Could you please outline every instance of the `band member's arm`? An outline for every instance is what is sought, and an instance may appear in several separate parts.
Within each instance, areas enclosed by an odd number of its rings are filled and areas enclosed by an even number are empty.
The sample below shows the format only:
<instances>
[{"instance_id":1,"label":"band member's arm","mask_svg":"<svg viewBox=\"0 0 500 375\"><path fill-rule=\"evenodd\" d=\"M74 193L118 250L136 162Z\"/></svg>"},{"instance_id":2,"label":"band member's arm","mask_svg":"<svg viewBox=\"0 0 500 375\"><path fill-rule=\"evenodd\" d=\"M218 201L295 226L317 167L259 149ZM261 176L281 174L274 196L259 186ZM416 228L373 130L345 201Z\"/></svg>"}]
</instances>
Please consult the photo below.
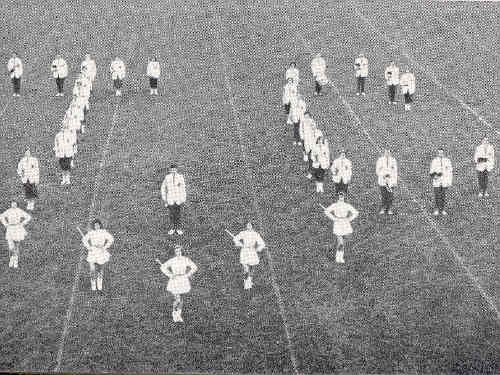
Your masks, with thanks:
<instances>
[{"instance_id":1,"label":"band member's arm","mask_svg":"<svg viewBox=\"0 0 500 375\"><path fill-rule=\"evenodd\" d=\"M106 240L103 248L104 250L108 250L112 245L114 243L114 239L113 235L112 235L108 232L106 232Z\"/></svg>"},{"instance_id":2,"label":"band member's arm","mask_svg":"<svg viewBox=\"0 0 500 375\"><path fill-rule=\"evenodd\" d=\"M27 224L31 221L32 217L28 213L24 212L22 216L23 218L23 220L21 224L23 225L23 226Z\"/></svg>"},{"instance_id":3,"label":"band member's arm","mask_svg":"<svg viewBox=\"0 0 500 375\"><path fill-rule=\"evenodd\" d=\"M0 221L6 228L8 225L8 221L7 221L5 213L4 213L0 215Z\"/></svg>"},{"instance_id":4,"label":"band member's arm","mask_svg":"<svg viewBox=\"0 0 500 375\"><path fill-rule=\"evenodd\" d=\"M21 179L22 178L24 177L24 170L22 166L22 159L18 164L17 173Z\"/></svg>"},{"instance_id":5,"label":"band member's arm","mask_svg":"<svg viewBox=\"0 0 500 375\"><path fill-rule=\"evenodd\" d=\"M255 247L257 252L261 252L265 247L265 243L260 235L260 234L257 233Z\"/></svg>"},{"instance_id":6,"label":"band member's arm","mask_svg":"<svg viewBox=\"0 0 500 375\"><path fill-rule=\"evenodd\" d=\"M359 216L359 211L355 209L355 208L351 206L349 218L349 221L353 221L355 219Z\"/></svg>"},{"instance_id":7,"label":"band member's arm","mask_svg":"<svg viewBox=\"0 0 500 375\"><path fill-rule=\"evenodd\" d=\"M241 233L240 233L233 237L233 241L236 247L243 247L244 243L243 239L241 235Z\"/></svg>"},{"instance_id":8,"label":"band member's arm","mask_svg":"<svg viewBox=\"0 0 500 375\"><path fill-rule=\"evenodd\" d=\"M160 268L161 272L165 274L167 277L171 278L173 277L173 273L171 272L170 267L167 261L166 263L162 264Z\"/></svg>"},{"instance_id":9,"label":"band member's arm","mask_svg":"<svg viewBox=\"0 0 500 375\"><path fill-rule=\"evenodd\" d=\"M162 183L161 188L161 195L162 199L166 204L167 198L167 177L165 177Z\"/></svg>"},{"instance_id":10,"label":"band member's arm","mask_svg":"<svg viewBox=\"0 0 500 375\"><path fill-rule=\"evenodd\" d=\"M196 273L198 270L198 268L195 263L188 259L189 272L187 272L186 276L189 278L191 278L195 272Z\"/></svg>"}]
</instances>

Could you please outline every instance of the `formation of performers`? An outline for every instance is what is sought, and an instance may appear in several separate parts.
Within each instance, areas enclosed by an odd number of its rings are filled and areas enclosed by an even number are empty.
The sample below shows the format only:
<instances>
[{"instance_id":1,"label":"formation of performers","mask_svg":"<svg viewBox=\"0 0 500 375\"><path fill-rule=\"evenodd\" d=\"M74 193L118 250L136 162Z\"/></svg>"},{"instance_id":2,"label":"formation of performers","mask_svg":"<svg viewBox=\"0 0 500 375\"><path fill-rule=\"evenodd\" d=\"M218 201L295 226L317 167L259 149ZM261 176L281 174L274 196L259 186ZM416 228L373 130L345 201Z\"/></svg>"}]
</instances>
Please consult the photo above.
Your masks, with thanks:
<instances>
[{"instance_id":1,"label":"formation of performers","mask_svg":"<svg viewBox=\"0 0 500 375\"><path fill-rule=\"evenodd\" d=\"M299 92L300 73L295 63L291 63L285 73L285 84L282 94L282 102L287 118L286 123L288 127L293 129L293 144L301 146L303 151L303 159L307 164L307 178L314 180L317 193L324 193L325 178L330 170L337 202L324 209L325 215L333 221L333 231L337 238L336 253L336 262L344 263L344 252L345 236L352 234L351 222L359 215L358 211L345 201L352 176L352 163L347 157L346 149L341 149L337 158L331 161L330 156L329 142L312 117L303 96ZM375 162L375 174L381 197L380 215L393 215L394 190L398 183L398 163L387 148ZM446 192L453 184L453 170L451 160L444 155L444 150L440 148L430 164L429 173L434 192L435 204L433 215L447 215L446 207ZM392 60L385 70L384 76L388 90L389 103L398 104L395 98L399 87L404 98L405 111L411 110L412 96L415 92L415 76L406 68L402 75L396 63ZM494 149L486 136L476 148L473 158L477 172L480 198L489 196L487 189L489 173L493 170L495 160ZM315 85L314 96L323 95L323 88L330 84L327 74L327 63L320 53L311 60L311 70ZM354 59L354 74L356 81L356 96L366 96L366 85L369 69L368 59L363 53Z\"/></svg>"}]
</instances>

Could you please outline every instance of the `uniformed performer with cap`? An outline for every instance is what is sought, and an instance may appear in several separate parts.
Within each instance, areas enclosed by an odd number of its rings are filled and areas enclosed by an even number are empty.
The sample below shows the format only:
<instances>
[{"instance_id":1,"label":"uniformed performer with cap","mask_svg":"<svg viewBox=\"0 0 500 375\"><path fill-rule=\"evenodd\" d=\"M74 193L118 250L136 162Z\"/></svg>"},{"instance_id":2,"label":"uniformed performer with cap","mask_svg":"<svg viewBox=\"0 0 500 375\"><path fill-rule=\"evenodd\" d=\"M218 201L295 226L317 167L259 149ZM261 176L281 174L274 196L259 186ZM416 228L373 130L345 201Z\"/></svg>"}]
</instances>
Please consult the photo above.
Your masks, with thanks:
<instances>
[{"instance_id":1,"label":"uniformed performer with cap","mask_svg":"<svg viewBox=\"0 0 500 375\"><path fill-rule=\"evenodd\" d=\"M345 201L344 193L340 192L338 196L338 201L324 209L324 213L329 219L333 221L333 233L337 236L336 253L336 263L344 263L345 237L353 233L351 222L358 217L359 213L354 207L346 202Z\"/></svg>"},{"instance_id":2,"label":"uniformed performer with cap","mask_svg":"<svg viewBox=\"0 0 500 375\"><path fill-rule=\"evenodd\" d=\"M446 191L452 184L453 175L452 164L449 158L444 156L444 151L441 147L438 151L438 155L432 160L429 173L431 177L434 191L436 208L433 213L436 217L438 214L447 215L445 210L446 198Z\"/></svg>"},{"instance_id":3,"label":"uniformed performer with cap","mask_svg":"<svg viewBox=\"0 0 500 375\"><path fill-rule=\"evenodd\" d=\"M289 66L285 73L285 80L287 81L291 78L296 86L298 86L299 82L299 71L297 67L295 62L291 62Z\"/></svg>"},{"instance_id":4,"label":"uniformed performer with cap","mask_svg":"<svg viewBox=\"0 0 500 375\"><path fill-rule=\"evenodd\" d=\"M326 62L319 52L313 59L311 63L311 68L312 74L315 80L315 88L314 95L322 95L321 91L323 86L327 85L329 81L326 74L326 69L327 67Z\"/></svg>"},{"instance_id":5,"label":"uniformed performer with cap","mask_svg":"<svg viewBox=\"0 0 500 375\"><path fill-rule=\"evenodd\" d=\"M7 66L12 83L13 87L13 97L20 97L21 78L23 74L23 64L21 60L14 52L9 60Z\"/></svg>"},{"instance_id":6,"label":"uniformed performer with cap","mask_svg":"<svg viewBox=\"0 0 500 375\"><path fill-rule=\"evenodd\" d=\"M175 248L175 256L162 264L158 259L156 260L161 266L161 272L165 274L169 279L167 286L167 291L173 294L174 298L172 317L174 322L183 322L182 313L183 304L182 295L190 292L191 288L190 279L198 269L195 263L189 258L182 255L182 247L178 245Z\"/></svg>"},{"instance_id":7,"label":"uniformed performer with cap","mask_svg":"<svg viewBox=\"0 0 500 375\"><path fill-rule=\"evenodd\" d=\"M415 78L414 74L410 72L407 66L405 70L401 75L400 80L401 91L404 97L405 111L409 111L411 108L411 103L414 101L412 96L415 92L416 86Z\"/></svg>"},{"instance_id":8,"label":"uniformed performer with cap","mask_svg":"<svg viewBox=\"0 0 500 375\"><path fill-rule=\"evenodd\" d=\"M355 59L354 66L355 75L357 83L357 88L356 95L361 95L365 96L365 88L366 80L368 76L368 59L361 52L358 57Z\"/></svg>"},{"instance_id":9,"label":"uniformed performer with cap","mask_svg":"<svg viewBox=\"0 0 500 375\"><path fill-rule=\"evenodd\" d=\"M308 172L306 176L310 180L312 177L312 163L311 152L313 147L316 143L318 139L323 135L322 131L317 127L316 122L312 118L309 112L305 112L304 117L304 121L302 121L302 135L303 143L304 161L308 163Z\"/></svg>"},{"instance_id":10,"label":"uniformed performer with cap","mask_svg":"<svg viewBox=\"0 0 500 375\"><path fill-rule=\"evenodd\" d=\"M351 181L352 175L352 163L346 156L346 150L342 149L339 157L334 160L331 165L332 179L335 185L335 194L338 195L341 191L347 196L348 190L348 186Z\"/></svg>"},{"instance_id":11,"label":"uniformed performer with cap","mask_svg":"<svg viewBox=\"0 0 500 375\"><path fill-rule=\"evenodd\" d=\"M158 63L156 56L148 63L147 68L147 76L149 77L150 91L150 95L158 95L158 81L160 77L161 73L161 69L159 61Z\"/></svg>"},{"instance_id":12,"label":"uniformed performer with cap","mask_svg":"<svg viewBox=\"0 0 500 375\"><path fill-rule=\"evenodd\" d=\"M92 58L90 54L86 54L84 59L81 64L81 72L89 76L90 82L90 86L89 88L92 92L93 84L95 80L97 72L96 62Z\"/></svg>"},{"instance_id":13,"label":"uniformed performer with cap","mask_svg":"<svg viewBox=\"0 0 500 375\"><path fill-rule=\"evenodd\" d=\"M235 236L233 236L233 240L236 247L241 247L240 254L240 264L242 265L244 274L244 289L251 289L253 286L252 275L253 277L253 268L260 263L258 254L265 248L265 243L259 233L254 230L252 224L248 222L246 229Z\"/></svg>"},{"instance_id":14,"label":"uniformed performer with cap","mask_svg":"<svg viewBox=\"0 0 500 375\"><path fill-rule=\"evenodd\" d=\"M178 172L176 164L172 164L170 167L170 171L166 176L161 186L161 195L166 207L168 208L170 216L170 220L172 227L168 232L169 236L175 233L182 236L183 232L180 227L181 208L186 200L186 193L184 176Z\"/></svg>"},{"instance_id":15,"label":"uniformed performer with cap","mask_svg":"<svg viewBox=\"0 0 500 375\"><path fill-rule=\"evenodd\" d=\"M27 210L34 210L35 200L38 197L37 186L39 183L39 178L40 174L39 167L39 162L37 158L32 156L29 148L25 153L23 159L22 157L18 164L17 172L23 184L26 199L27 203Z\"/></svg>"},{"instance_id":16,"label":"uniformed performer with cap","mask_svg":"<svg viewBox=\"0 0 500 375\"><path fill-rule=\"evenodd\" d=\"M112 245L114 241L114 237L105 229L103 227L102 223L99 219L95 219L92 224L93 229L83 236L82 239L83 246L89 251L86 259L89 264L91 281L91 291L102 291L103 287L103 282L104 266L110 259L109 249Z\"/></svg>"},{"instance_id":17,"label":"uniformed performer with cap","mask_svg":"<svg viewBox=\"0 0 500 375\"><path fill-rule=\"evenodd\" d=\"M64 96L64 82L68 74L68 66L65 60L58 54L53 61L51 66L51 70L56 81L57 88L57 92L56 96Z\"/></svg>"},{"instance_id":18,"label":"uniformed performer with cap","mask_svg":"<svg viewBox=\"0 0 500 375\"><path fill-rule=\"evenodd\" d=\"M298 89L296 84L294 82L293 78L288 78L287 82L283 88L282 99L282 104L286 115L287 114L288 115L290 111L292 99L296 97L298 93Z\"/></svg>"},{"instance_id":19,"label":"uniformed performer with cap","mask_svg":"<svg viewBox=\"0 0 500 375\"><path fill-rule=\"evenodd\" d=\"M325 176L327 172L330 167L330 157L329 144L327 138L320 136L317 141L311 152L313 176L315 181L316 187L316 192L323 193L325 188L323 187Z\"/></svg>"},{"instance_id":20,"label":"uniformed performer with cap","mask_svg":"<svg viewBox=\"0 0 500 375\"><path fill-rule=\"evenodd\" d=\"M9 268L18 268L20 252L20 244L25 238L27 234L25 226L31 219L31 217L28 213L17 207L17 203L12 201L11 207L0 215L0 221L6 228L6 239L8 243L9 253L10 258L9 263Z\"/></svg>"},{"instance_id":21,"label":"uniformed performer with cap","mask_svg":"<svg viewBox=\"0 0 500 375\"><path fill-rule=\"evenodd\" d=\"M474 155L474 161L476 165L476 169L478 177L479 191L478 197L488 197L489 195L488 190L487 192L489 174L493 169L495 161L495 154L493 146L489 142L488 138L484 137L480 145L477 146Z\"/></svg>"},{"instance_id":22,"label":"uniformed performer with cap","mask_svg":"<svg viewBox=\"0 0 500 375\"><path fill-rule=\"evenodd\" d=\"M388 88L389 99L389 103L396 104L395 98L397 86L399 85L400 81L400 72L394 61L391 61L388 67L386 67L384 77L385 75L386 84Z\"/></svg>"},{"instance_id":23,"label":"uniformed performer with cap","mask_svg":"<svg viewBox=\"0 0 500 375\"><path fill-rule=\"evenodd\" d=\"M302 145L301 130L301 122L303 122L305 113L307 110L307 105L303 97L299 93L291 100L291 104L289 116L289 122L293 123L294 140L293 145Z\"/></svg>"},{"instance_id":24,"label":"uniformed performer with cap","mask_svg":"<svg viewBox=\"0 0 500 375\"><path fill-rule=\"evenodd\" d=\"M122 86L122 82L125 77L126 73L126 70L124 62L118 57L116 57L112 62L110 66L110 71L112 75L113 84L116 91L116 96L121 96L122 94L121 90Z\"/></svg>"},{"instance_id":25,"label":"uniformed performer with cap","mask_svg":"<svg viewBox=\"0 0 500 375\"><path fill-rule=\"evenodd\" d=\"M382 206L379 214L386 214L393 215L392 206L394 194L394 189L397 185L398 171L396 159L392 156L390 151L386 149L381 157L379 157L376 163L376 173L381 194Z\"/></svg>"},{"instance_id":26,"label":"uniformed performer with cap","mask_svg":"<svg viewBox=\"0 0 500 375\"><path fill-rule=\"evenodd\" d=\"M54 148L55 154L58 159L62 172L62 178L61 185L70 184L72 163L72 160L77 150L77 139L75 131L65 126L56 134L55 139Z\"/></svg>"}]
</instances>

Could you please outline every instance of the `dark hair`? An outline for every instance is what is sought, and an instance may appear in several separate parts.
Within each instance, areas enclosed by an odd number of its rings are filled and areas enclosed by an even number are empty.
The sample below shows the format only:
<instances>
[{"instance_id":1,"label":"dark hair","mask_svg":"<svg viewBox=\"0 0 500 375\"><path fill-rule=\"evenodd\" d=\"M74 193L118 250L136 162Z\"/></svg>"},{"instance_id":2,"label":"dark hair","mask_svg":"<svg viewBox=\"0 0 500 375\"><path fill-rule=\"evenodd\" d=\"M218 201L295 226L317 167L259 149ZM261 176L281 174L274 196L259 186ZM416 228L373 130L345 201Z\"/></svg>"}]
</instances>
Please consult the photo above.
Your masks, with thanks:
<instances>
[{"instance_id":1,"label":"dark hair","mask_svg":"<svg viewBox=\"0 0 500 375\"><path fill-rule=\"evenodd\" d=\"M95 228L95 225L98 224L99 224L100 228L103 228L103 225L100 219L94 219L92 222L92 228Z\"/></svg>"}]
</instances>

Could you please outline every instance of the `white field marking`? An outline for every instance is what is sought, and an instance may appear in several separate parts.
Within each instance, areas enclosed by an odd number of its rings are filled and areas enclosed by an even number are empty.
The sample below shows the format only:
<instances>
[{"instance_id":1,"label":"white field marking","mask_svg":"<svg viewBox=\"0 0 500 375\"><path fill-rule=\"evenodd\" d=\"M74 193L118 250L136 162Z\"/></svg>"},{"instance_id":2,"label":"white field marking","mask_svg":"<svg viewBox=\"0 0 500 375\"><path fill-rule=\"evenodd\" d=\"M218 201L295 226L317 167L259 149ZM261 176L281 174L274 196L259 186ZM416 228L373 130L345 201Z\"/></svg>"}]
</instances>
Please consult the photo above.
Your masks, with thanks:
<instances>
[{"instance_id":1,"label":"white field marking","mask_svg":"<svg viewBox=\"0 0 500 375\"><path fill-rule=\"evenodd\" d=\"M69 301L69 305L66 314L63 331L60 338L56 362L56 367L54 368L54 372L60 372L63 358L65 341L69 333L71 321L73 313L78 286L85 258L85 251L82 250L73 283L71 296ZM111 126L109 130L105 145L103 149L102 156L100 161L95 179L93 193L87 223L89 224L95 214L97 196L100 190L103 177L103 172L110 146L116 124L116 120L121 97L115 105Z\"/></svg>"},{"instance_id":2,"label":"white field marking","mask_svg":"<svg viewBox=\"0 0 500 375\"><path fill-rule=\"evenodd\" d=\"M426 210L424 203L415 196L410 190L404 181L400 176L399 181L400 181L399 186L407 192L413 202L415 202L419 208L423 217L427 222L437 233L441 240L446 246L449 251L466 274L472 284L480 294L494 314L497 323L500 323L500 312L492 298L488 295L480 284L478 280L471 272L469 268L465 263L463 259L458 253L445 234L441 230ZM340 99L346 110L355 121L355 125L360 132L364 134L371 144L381 153L382 149L377 142L375 142L366 129L358 116L354 111L349 103L340 93L336 86L330 80L330 84L334 91L336 96ZM310 54L313 52L311 46L308 44L300 33L296 31L297 35Z\"/></svg>"},{"instance_id":3,"label":"white field marking","mask_svg":"<svg viewBox=\"0 0 500 375\"><path fill-rule=\"evenodd\" d=\"M406 49L394 41L391 41L384 33L374 26L372 22L363 15L355 5L355 12L359 18L363 20L373 32L375 34L381 39L390 45L401 51L402 55L405 56L408 61L431 80L439 88L458 102L460 106L470 113L480 122L498 135L500 135L500 131L496 128L473 108L469 105L451 90L443 85L436 77L432 71L424 67L412 57L409 54Z\"/></svg>"},{"instance_id":4,"label":"white field marking","mask_svg":"<svg viewBox=\"0 0 500 375\"><path fill-rule=\"evenodd\" d=\"M224 77L224 85L228 95L233 121L237 126L238 130L239 144L240 151L245 161L246 166L245 171L247 182L253 187L252 178L249 172L250 169L247 152L243 146L244 140L241 125L234 100L234 95L229 78L229 64L227 61L227 57L223 50L222 39L224 27L218 9L216 8L214 12L217 23L216 33L217 47L219 54L222 69ZM286 317L286 313L282 296L276 278L273 259L266 245L265 251L268 261L270 272L272 286L275 293L287 340L287 347L295 375L299 374L297 357L296 357L294 345ZM253 209L258 217L260 228L263 229L261 212L256 201L255 192L251 187L252 201Z\"/></svg>"}]
</instances>

